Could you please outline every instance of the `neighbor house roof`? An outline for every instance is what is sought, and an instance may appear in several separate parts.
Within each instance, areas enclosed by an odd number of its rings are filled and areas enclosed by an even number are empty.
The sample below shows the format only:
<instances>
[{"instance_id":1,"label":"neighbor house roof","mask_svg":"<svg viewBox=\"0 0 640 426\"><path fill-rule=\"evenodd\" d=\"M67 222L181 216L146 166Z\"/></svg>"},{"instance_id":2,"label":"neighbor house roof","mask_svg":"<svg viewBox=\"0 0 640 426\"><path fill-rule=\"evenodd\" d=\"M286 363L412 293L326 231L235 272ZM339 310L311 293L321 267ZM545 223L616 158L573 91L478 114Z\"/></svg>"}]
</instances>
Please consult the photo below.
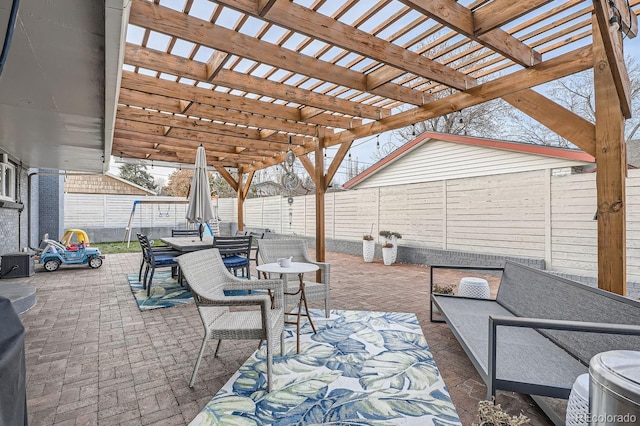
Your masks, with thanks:
<instances>
[{"instance_id":1,"label":"neighbor house roof","mask_svg":"<svg viewBox=\"0 0 640 426\"><path fill-rule=\"evenodd\" d=\"M137 195L147 196L156 194L155 192L127 180L107 172L105 175L79 175L67 174L65 182L65 192L70 193L108 194Z\"/></svg>"},{"instance_id":2,"label":"neighbor house roof","mask_svg":"<svg viewBox=\"0 0 640 426\"><path fill-rule=\"evenodd\" d=\"M424 132L413 140L397 149L361 173L345 183L344 186L347 190L369 178L400 158L410 153L420 146L431 141L442 141L460 144L504 150L550 157L585 162L595 162L594 157L580 150L554 147L518 142L498 140L468 136L450 134L435 132Z\"/></svg>"}]
</instances>

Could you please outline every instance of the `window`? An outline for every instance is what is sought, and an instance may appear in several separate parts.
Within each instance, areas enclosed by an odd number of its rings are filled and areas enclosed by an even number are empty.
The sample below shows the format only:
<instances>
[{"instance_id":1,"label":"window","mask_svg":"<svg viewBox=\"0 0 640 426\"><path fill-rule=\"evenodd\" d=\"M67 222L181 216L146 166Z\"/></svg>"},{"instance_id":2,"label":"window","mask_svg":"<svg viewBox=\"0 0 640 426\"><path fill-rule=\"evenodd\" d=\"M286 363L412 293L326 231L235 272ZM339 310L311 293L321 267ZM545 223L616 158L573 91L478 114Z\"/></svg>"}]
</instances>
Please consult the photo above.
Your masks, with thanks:
<instances>
[{"instance_id":1,"label":"window","mask_svg":"<svg viewBox=\"0 0 640 426\"><path fill-rule=\"evenodd\" d=\"M0 199L15 201L15 185L16 181L15 172L15 166L8 162L7 154L2 154L0 157Z\"/></svg>"}]
</instances>

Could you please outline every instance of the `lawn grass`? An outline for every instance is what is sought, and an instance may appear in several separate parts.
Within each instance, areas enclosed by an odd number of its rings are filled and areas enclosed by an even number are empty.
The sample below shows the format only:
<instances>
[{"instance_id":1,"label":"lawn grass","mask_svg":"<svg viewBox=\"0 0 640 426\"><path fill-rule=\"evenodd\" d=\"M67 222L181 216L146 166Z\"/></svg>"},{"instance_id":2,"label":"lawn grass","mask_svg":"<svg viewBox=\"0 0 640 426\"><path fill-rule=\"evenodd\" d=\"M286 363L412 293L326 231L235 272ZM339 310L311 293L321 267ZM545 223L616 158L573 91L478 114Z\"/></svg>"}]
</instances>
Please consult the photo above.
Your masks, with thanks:
<instances>
[{"instance_id":1,"label":"lawn grass","mask_svg":"<svg viewBox=\"0 0 640 426\"><path fill-rule=\"evenodd\" d=\"M102 254L114 254L123 253L142 252L138 241L131 241L128 248L127 246L127 242L121 242L99 243L92 243L91 247L99 248ZM153 245L155 246L164 245L160 240L156 240Z\"/></svg>"}]
</instances>

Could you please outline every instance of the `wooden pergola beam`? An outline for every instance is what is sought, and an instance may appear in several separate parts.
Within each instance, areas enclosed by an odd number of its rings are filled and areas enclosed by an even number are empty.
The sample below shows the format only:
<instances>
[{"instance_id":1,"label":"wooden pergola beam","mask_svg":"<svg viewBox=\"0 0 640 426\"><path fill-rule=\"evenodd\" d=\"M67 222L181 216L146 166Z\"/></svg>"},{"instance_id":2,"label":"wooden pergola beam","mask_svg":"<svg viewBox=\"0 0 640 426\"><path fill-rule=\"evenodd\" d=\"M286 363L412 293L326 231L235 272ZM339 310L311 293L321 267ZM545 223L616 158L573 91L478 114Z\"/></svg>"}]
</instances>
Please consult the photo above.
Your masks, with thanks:
<instances>
[{"instance_id":1,"label":"wooden pergola beam","mask_svg":"<svg viewBox=\"0 0 640 426\"><path fill-rule=\"evenodd\" d=\"M121 86L129 90L142 92L148 94L173 98L191 103L198 103L226 109L245 112L292 121L311 124L318 124L338 128L349 128L360 124L361 120L323 113L323 109L314 115L304 116L299 108L285 106L198 87L124 71L122 77Z\"/></svg>"},{"instance_id":2,"label":"wooden pergola beam","mask_svg":"<svg viewBox=\"0 0 640 426\"><path fill-rule=\"evenodd\" d=\"M130 23L192 42L280 68L289 70L304 75L366 92L366 78L363 74L304 55L254 38L201 20L156 4L140 0L132 0ZM422 104L423 93L398 85L389 83L372 90L371 93L416 105Z\"/></svg>"},{"instance_id":3,"label":"wooden pergola beam","mask_svg":"<svg viewBox=\"0 0 640 426\"><path fill-rule=\"evenodd\" d=\"M594 10L598 25L599 31L599 38L602 42L614 83L624 117L628 119L632 117L631 106L630 83L624 62L624 58L622 46L622 38L620 32L612 32L610 28L610 18L614 14L609 4L609 0L593 0ZM637 26L637 17L631 13L630 17L635 21ZM594 46L596 36L595 32L596 26L593 24L594 32Z\"/></svg>"},{"instance_id":4,"label":"wooden pergola beam","mask_svg":"<svg viewBox=\"0 0 640 426\"><path fill-rule=\"evenodd\" d=\"M539 63L542 59L540 54L527 46L511 35L497 27L483 34L477 35L475 33L473 14L471 10L453 0L441 0L437 1L425 0L398 0L402 3L453 29L459 33L497 52L523 66L528 67Z\"/></svg>"},{"instance_id":5,"label":"wooden pergola beam","mask_svg":"<svg viewBox=\"0 0 640 426\"><path fill-rule=\"evenodd\" d=\"M326 147L399 128L421 121L440 116L508 95L512 93L545 83L591 68L593 55L591 46L585 46L526 69L521 70L477 86L468 90L456 93L447 97L390 117L343 132L327 136L325 139Z\"/></svg>"},{"instance_id":6,"label":"wooden pergola beam","mask_svg":"<svg viewBox=\"0 0 640 426\"><path fill-rule=\"evenodd\" d=\"M478 36L507 24L532 11L539 7L553 1L551 0L530 0L524 1L502 0L493 0L472 12L474 28L474 34Z\"/></svg>"},{"instance_id":7,"label":"wooden pergola beam","mask_svg":"<svg viewBox=\"0 0 640 426\"><path fill-rule=\"evenodd\" d=\"M423 77L429 80L437 81L448 86L463 90L476 84L475 79L460 72L456 71L430 59L376 37L366 32L342 23L341 22L289 1L282 1L265 13L261 14L262 18L272 23L346 49L350 51L358 52L366 56L400 69ZM243 9L240 2L228 0L223 0L218 2L246 13L252 14L252 8ZM376 88L373 86L368 86L369 90Z\"/></svg>"},{"instance_id":8,"label":"wooden pergola beam","mask_svg":"<svg viewBox=\"0 0 640 426\"><path fill-rule=\"evenodd\" d=\"M234 191L238 192L239 185L238 183L233 177L224 167L216 165L217 166L214 166L216 170L231 187Z\"/></svg>"},{"instance_id":9,"label":"wooden pergola beam","mask_svg":"<svg viewBox=\"0 0 640 426\"><path fill-rule=\"evenodd\" d=\"M524 89L524 90L511 94L502 97L504 100L537 121L575 145L587 153L595 157L596 153L595 125L587 120L531 89Z\"/></svg>"}]
</instances>

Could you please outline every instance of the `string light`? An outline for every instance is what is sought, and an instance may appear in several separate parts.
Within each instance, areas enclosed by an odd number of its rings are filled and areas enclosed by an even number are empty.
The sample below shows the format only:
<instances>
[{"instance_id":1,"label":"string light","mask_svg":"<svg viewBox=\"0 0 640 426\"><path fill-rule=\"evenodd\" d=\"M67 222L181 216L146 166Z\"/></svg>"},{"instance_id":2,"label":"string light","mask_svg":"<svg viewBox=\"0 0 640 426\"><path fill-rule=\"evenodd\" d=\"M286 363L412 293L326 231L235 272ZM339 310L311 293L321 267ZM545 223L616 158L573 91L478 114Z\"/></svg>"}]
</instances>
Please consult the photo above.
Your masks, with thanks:
<instances>
[{"instance_id":1,"label":"string light","mask_svg":"<svg viewBox=\"0 0 640 426\"><path fill-rule=\"evenodd\" d=\"M416 123L412 124L412 136L416 136L416 131L415 124Z\"/></svg>"},{"instance_id":2,"label":"string light","mask_svg":"<svg viewBox=\"0 0 640 426\"><path fill-rule=\"evenodd\" d=\"M376 149L378 150L380 149L380 145L379 138L380 135L378 134L376 137Z\"/></svg>"}]
</instances>

